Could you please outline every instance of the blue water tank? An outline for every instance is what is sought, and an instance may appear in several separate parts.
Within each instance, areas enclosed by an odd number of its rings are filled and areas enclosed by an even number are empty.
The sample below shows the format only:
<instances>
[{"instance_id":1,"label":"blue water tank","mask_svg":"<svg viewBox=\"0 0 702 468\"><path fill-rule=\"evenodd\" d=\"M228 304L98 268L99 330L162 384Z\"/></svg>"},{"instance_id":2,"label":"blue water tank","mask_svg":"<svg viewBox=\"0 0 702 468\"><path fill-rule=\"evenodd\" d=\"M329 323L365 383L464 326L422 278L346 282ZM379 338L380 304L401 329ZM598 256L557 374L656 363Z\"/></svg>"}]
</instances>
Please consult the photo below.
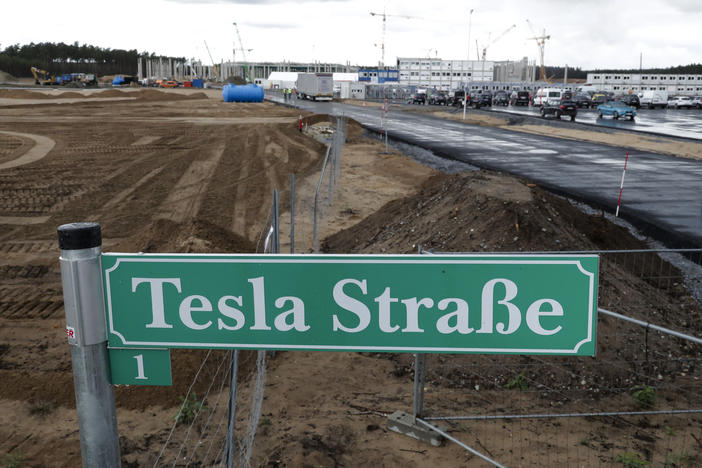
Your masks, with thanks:
<instances>
[{"instance_id":1,"label":"blue water tank","mask_svg":"<svg viewBox=\"0 0 702 468\"><path fill-rule=\"evenodd\" d=\"M264 94L262 88L254 84L242 85L228 85L224 86L222 93L225 102L262 102Z\"/></svg>"},{"instance_id":2,"label":"blue water tank","mask_svg":"<svg viewBox=\"0 0 702 468\"><path fill-rule=\"evenodd\" d=\"M192 87L197 88L203 88L203 80L201 79L197 79L197 78L192 80Z\"/></svg>"},{"instance_id":3,"label":"blue water tank","mask_svg":"<svg viewBox=\"0 0 702 468\"><path fill-rule=\"evenodd\" d=\"M125 81L123 77L119 75L113 79L112 85L119 85L124 84Z\"/></svg>"}]
</instances>

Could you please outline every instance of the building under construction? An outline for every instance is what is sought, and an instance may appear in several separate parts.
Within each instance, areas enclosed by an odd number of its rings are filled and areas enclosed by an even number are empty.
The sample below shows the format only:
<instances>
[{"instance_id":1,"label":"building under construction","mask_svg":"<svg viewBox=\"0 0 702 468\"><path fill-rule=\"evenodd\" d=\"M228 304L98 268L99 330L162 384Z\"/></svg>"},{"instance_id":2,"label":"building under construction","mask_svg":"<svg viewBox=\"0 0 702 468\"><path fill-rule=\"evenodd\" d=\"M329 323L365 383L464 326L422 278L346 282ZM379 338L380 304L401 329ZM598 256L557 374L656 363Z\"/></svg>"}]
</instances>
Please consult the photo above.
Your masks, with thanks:
<instances>
[{"instance_id":1,"label":"building under construction","mask_svg":"<svg viewBox=\"0 0 702 468\"><path fill-rule=\"evenodd\" d=\"M311 63L297 62L225 62L207 65L200 61L190 60L191 61L156 58L140 58L137 65L137 77L141 80L146 78L184 80L196 77L206 80L223 81L233 77L243 77L252 82L267 79L272 72L296 72L307 73L324 72L328 73L353 72L357 71L359 67L348 64L339 64L316 62Z\"/></svg>"}]
</instances>

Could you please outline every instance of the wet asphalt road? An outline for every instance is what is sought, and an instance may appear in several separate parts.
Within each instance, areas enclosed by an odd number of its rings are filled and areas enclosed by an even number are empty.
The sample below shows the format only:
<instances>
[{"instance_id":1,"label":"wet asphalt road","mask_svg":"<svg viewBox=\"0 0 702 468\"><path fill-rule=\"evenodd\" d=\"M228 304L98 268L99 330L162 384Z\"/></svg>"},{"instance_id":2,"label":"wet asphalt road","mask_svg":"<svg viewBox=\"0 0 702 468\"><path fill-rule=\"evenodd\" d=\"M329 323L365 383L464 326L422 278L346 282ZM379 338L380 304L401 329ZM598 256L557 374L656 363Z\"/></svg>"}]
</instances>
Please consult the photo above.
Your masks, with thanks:
<instances>
[{"instance_id":1,"label":"wet asphalt road","mask_svg":"<svg viewBox=\"0 0 702 468\"><path fill-rule=\"evenodd\" d=\"M634 121L623 119L614 120L610 117L598 118L596 109L590 109L580 108L576 118L577 122L585 123L610 128L642 132L656 133L664 135L702 140L702 109L639 109ZM522 115L539 116L538 108L504 106L493 106L490 110L497 112ZM562 121L569 120L565 116Z\"/></svg>"},{"instance_id":2,"label":"wet asphalt road","mask_svg":"<svg viewBox=\"0 0 702 468\"><path fill-rule=\"evenodd\" d=\"M626 150L619 147L533 135L496 128L474 126L424 115L391 110L383 123L390 137L428 149L439 155L480 167L519 175L551 190L605 209L613 213L616 207ZM648 152L630 150L620 213L620 217L626 219L672 247L702 247L702 161L675 157ZM371 130L379 131L381 127L381 109L374 107L363 107L325 102L293 101L293 104L312 112L349 116Z\"/></svg>"}]
</instances>

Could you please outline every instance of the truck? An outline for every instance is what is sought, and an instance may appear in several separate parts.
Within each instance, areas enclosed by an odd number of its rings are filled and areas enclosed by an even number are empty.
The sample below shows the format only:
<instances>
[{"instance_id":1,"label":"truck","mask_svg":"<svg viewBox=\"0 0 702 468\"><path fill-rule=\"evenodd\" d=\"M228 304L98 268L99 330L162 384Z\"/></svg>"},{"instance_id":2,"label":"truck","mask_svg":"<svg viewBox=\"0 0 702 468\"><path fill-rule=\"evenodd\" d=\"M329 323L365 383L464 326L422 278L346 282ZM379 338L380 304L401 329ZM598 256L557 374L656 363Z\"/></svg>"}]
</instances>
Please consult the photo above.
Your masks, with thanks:
<instances>
[{"instance_id":1,"label":"truck","mask_svg":"<svg viewBox=\"0 0 702 468\"><path fill-rule=\"evenodd\" d=\"M303 99L309 99L314 101L321 100L331 101L333 97L333 77L332 73L300 73L297 78L296 87L299 97Z\"/></svg>"},{"instance_id":2,"label":"truck","mask_svg":"<svg viewBox=\"0 0 702 468\"><path fill-rule=\"evenodd\" d=\"M651 109L658 107L661 108L666 108L668 104L668 95L667 91L653 90L644 90L638 94L639 99L641 107L645 107Z\"/></svg>"}]
</instances>

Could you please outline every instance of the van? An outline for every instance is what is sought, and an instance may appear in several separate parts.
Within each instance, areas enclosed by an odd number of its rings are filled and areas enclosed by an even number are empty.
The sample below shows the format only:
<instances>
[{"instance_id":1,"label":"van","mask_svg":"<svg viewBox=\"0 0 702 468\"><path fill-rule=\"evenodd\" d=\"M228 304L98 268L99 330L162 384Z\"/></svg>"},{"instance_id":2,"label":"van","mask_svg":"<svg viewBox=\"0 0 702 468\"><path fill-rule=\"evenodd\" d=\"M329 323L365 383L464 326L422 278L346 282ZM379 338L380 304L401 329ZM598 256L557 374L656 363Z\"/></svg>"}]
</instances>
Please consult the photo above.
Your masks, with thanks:
<instances>
[{"instance_id":1,"label":"van","mask_svg":"<svg viewBox=\"0 0 702 468\"><path fill-rule=\"evenodd\" d=\"M559 88L539 88L535 93L533 97L533 106L542 106L547 104L556 105L564 98L565 91Z\"/></svg>"},{"instance_id":2,"label":"van","mask_svg":"<svg viewBox=\"0 0 702 468\"><path fill-rule=\"evenodd\" d=\"M667 91L646 90L648 91L643 91L638 94L639 99L641 107L645 107L650 109L658 107L661 108L666 108L668 103L668 95Z\"/></svg>"}]
</instances>

